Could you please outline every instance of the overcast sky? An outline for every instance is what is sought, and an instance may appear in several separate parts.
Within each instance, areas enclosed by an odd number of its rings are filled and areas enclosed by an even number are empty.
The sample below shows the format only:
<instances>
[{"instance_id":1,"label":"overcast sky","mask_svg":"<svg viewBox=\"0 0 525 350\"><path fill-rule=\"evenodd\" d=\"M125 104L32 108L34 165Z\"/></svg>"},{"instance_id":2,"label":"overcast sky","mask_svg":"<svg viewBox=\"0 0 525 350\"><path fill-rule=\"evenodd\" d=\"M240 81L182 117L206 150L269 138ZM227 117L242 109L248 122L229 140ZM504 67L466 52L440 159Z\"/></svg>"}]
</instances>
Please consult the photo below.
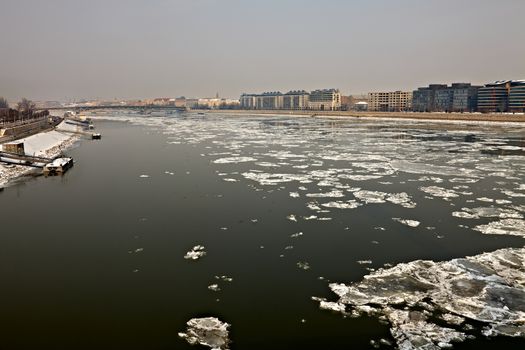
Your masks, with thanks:
<instances>
[{"instance_id":1,"label":"overcast sky","mask_svg":"<svg viewBox=\"0 0 525 350\"><path fill-rule=\"evenodd\" d=\"M210 0L0 0L0 95L13 100L24 96L37 100L92 98L139 98L184 96L191 97L213 96L216 92L225 97L238 97L239 93L337 87L345 94L387 90L410 90L429 83L471 82L479 84L501 79L525 78L525 0Z\"/></svg>"}]
</instances>

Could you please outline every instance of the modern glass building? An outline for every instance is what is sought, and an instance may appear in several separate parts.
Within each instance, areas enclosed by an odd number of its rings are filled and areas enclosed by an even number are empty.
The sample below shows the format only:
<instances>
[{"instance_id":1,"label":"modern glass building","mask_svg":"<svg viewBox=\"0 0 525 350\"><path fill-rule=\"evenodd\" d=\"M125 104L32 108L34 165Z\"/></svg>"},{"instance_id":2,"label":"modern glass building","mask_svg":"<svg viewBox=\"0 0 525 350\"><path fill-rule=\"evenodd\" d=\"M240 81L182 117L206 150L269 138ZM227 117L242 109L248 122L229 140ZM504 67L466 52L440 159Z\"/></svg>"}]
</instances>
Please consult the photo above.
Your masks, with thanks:
<instances>
[{"instance_id":1,"label":"modern glass building","mask_svg":"<svg viewBox=\"0 0 525 350\"><path fill-rule=\"evenodd\" d=\"M509 111L514 112L525 113L525 79L520 81L515 81L511 83L509 99Z\"/></svg>"},{"instance_id":2,"label":"modern glass building","mask_svg":"<svg viewBox=\"0 0 525 350\"><path fill-rule=\"evenodd\" d=\"M488 84L478 90L478 111L483 113L498 112L508 112L508 107L510 88L510 81L496 81L496 82Z\"/></svg>"},{"instance_id":3,"label":"modern glass building","mask_svg":"<svg viewBox=\"0 0 525 350\"><path fill-rule=\"evenodd\" d=\"M477 105L477 99L479 86L474 86L469 83L454 83L449 86L445 84L432 84L427 87L423 87L413 92L412 110L418 112L475 112Z\"/></svg>"}]
</instances>

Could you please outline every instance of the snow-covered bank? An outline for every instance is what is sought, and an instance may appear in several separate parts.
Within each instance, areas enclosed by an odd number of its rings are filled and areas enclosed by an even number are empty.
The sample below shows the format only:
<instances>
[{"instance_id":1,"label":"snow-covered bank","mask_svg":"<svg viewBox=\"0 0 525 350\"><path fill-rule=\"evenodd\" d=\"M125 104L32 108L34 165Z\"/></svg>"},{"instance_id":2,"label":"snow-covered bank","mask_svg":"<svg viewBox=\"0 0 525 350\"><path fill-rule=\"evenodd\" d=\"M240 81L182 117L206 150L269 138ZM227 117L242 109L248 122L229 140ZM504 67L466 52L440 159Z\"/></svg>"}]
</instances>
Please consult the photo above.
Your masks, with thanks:
<instances>
[{"instance_id":1,"label":"snow-covered bank","mask_svg":"<svg viewBox=\"0 0 525 350\"><path fill-rule=\"evenodd\" d=\"M73 145L79 138L79 134L74 134L74 132L80 131L80 127L62 122L57 127L55 130L39 133L17 141L24 142L25 152L28 155L46 157L51 158L57 156L62 152ZM23 166L7 166L4 164L0 163L0 187L4 186L10 181L18 177L36 171L32 168Z\"/></svg>"}]
</instances>

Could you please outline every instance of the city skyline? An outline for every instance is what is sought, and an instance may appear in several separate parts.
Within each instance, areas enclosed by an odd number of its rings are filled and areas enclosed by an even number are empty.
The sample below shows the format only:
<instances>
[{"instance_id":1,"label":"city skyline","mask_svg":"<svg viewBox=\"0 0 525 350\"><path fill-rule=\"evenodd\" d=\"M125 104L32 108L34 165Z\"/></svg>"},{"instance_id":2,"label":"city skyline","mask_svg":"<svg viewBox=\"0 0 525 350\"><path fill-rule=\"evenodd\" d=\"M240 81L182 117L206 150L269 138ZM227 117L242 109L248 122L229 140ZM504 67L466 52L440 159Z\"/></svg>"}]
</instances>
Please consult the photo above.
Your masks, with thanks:
<instances>
[{"instance_id":1,"label":"city skyline","mask_svg":"<svg viewBox=\"0 0 525 350\"><path fill-rule=\"evenodd\" d=\"M108 99L135 99L168 96L214 96L217 91L223 96L237 98L242 92L328 88L339 88L343 94L361 94L373 91L410 91L430 83L470 82L479 85L496 80L522 78L525 74L522 59L525 55L525 48L515 44L521 40L520 15L525 9L525 2L508 0L496 3L485 1L434 1L422 3L414 1L324 1L256 1L248 3L236 0L156 1L145 3L138 1L93 1L88 3L56 0L47 2L2 0L4 10L0 14L0 30L6 34L0 40L3 50L0 74L0 95L14 101L24 96L37 100Z\"/></svg>"}]
</instances>

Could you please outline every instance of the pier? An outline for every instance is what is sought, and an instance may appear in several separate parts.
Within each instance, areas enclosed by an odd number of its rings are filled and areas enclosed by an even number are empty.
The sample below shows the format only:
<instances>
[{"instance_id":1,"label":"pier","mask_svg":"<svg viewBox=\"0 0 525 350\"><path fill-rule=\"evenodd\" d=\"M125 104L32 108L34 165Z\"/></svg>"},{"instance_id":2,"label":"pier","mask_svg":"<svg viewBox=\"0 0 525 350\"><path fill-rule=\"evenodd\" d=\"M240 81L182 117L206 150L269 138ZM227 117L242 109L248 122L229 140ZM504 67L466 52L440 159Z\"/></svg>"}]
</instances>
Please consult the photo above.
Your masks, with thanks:
<instances>
[{"instance_id":1,"label":"pier","mask_svg":"<svg viewBox=\"0 0 525 350\"><path fill-rule=\"evenodd\" d=\"M52 162L55 159L51 158L48 158L28 155L4 151L0 151L0 162L10 164L26 166L40 168L44 168L45 165Z\"/></svg>"}]
</instances>

